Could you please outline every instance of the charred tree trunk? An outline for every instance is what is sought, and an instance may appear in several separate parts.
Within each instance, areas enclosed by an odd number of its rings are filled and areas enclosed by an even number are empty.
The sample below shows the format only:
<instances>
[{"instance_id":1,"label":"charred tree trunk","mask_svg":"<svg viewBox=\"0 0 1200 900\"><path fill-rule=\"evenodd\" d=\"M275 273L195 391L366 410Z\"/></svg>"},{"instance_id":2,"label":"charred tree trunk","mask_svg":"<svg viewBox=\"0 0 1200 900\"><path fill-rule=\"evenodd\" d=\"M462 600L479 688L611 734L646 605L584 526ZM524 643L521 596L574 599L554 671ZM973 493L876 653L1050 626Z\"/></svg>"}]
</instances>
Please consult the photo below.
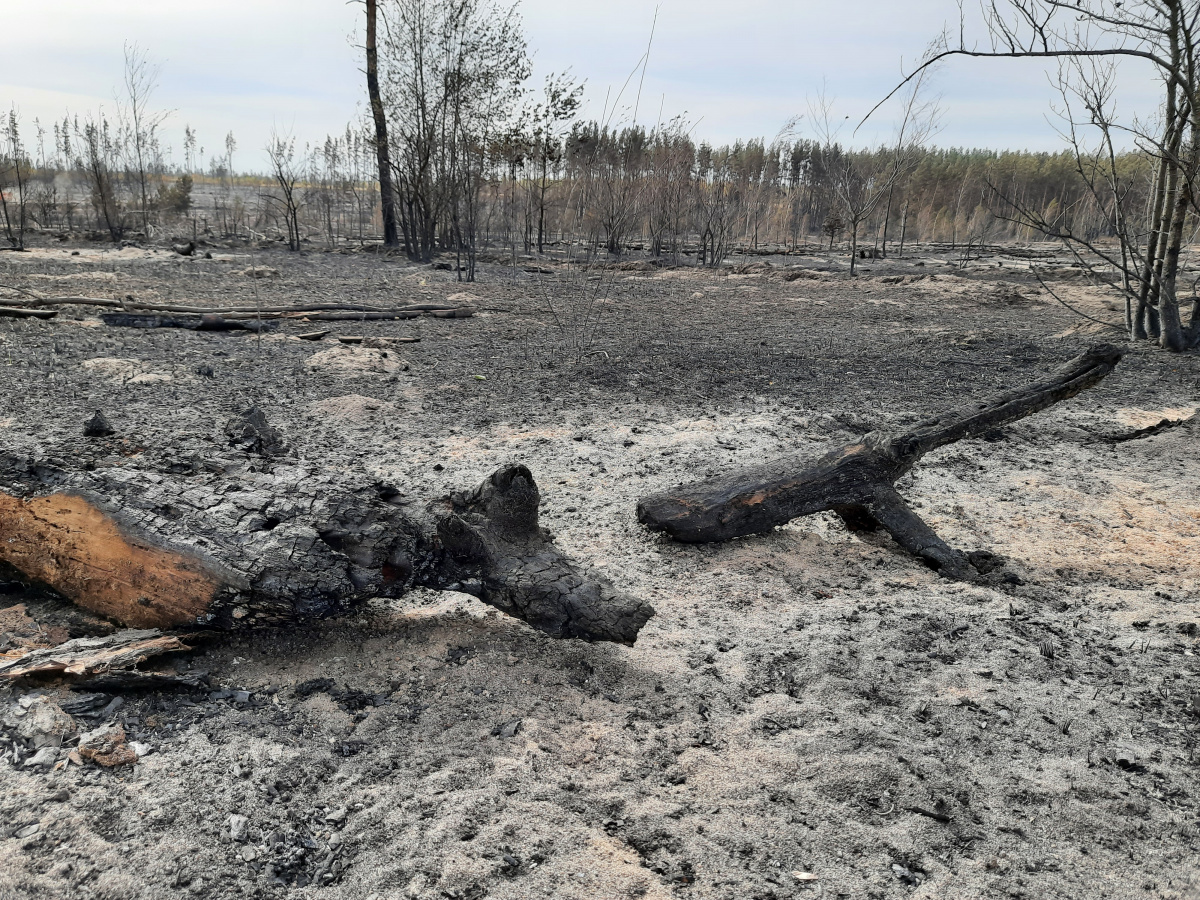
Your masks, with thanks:
<instances>
[{"instance_id":1,"label":"charred tree trunk","mask_svg":"<svg viewBox=\"0 0 1200 900\"><path fill-rule=\"evenodd\" d=\"M396 197L393 188L386 115L381 96L378 75L378 57L376 37L377 15L377 0L366 0L366 39L365 43L367 84L375 131L375 141L379 178L381 206L385 246L391 248L399 247L399 236L397 220Z\"/></svg>"},{"instance_id":2,"label":"charred tree trunk","mask_svg":"<svg viewBox=\"0 0 1200 900\"><path fill-rule=\"evenodd\" d=\"M497 471L478 488L429 504L410 499L394 486L374 484L279 456L279 435L254 411L230 432L243 449L213 459L185 460L167 450L124 457L112 438L94 439L35 462L0 451L0 560L92 612L133 628L238 628L334 615L373 597L398 597L415 586L468 592L552 636L632 643L654 610L563 556L537 521L539 493L529 470L517 464Z\"/></svg>"},{"instance_id":3,"label":"charred tree trunk","mask_svg":"<svg viewBox=\"0 0 1200 900\"><path fill-rule=\"evenodd\" d=\"M1159 228L1165 204L1166 184L1168 176L1168 158L1164 155L1160 161L1154 185L1153 196L1153 210L1151 216L1151 231L1149 236L1137 302L1130 327L1131 339L1136 340L1149 338L1148 322L1148 311L1153 300L1153 288L1157 275L1157 254L1160 238ZM1173 106L1174 86L1170 88Z\"/></svg>"},{"instance_id":4,"label":"charred tree trunk","mask_svg":"<svg viewBox=\"0 0 1200 900\"><path fill-rule=\"evenodd\" d=\"M882 235L882 258L887 259L887 250L888 234L894 194L895 181L889 187L883 220Z\"/></svg>"},{"instance_id":5,"label":"charred tree trunk","mask_svg":"<svg viewBox=\"0 0 1200 900\"><path fill-rule=\"evenodd\" d=\"M815 461L787 458L759 467L691 484L641 500L638 506L638 521L683 542L713 542L764 532L802 516L828 510L836 511L853 531L883 528L903 547L949 578L970 579L977 574L969 556L946 545L898 494L893 485L926 454L939 447L992 430L1058 403L1098 383L1112 371L1124 352L1113 345L1096 345L1045 379L922 422L903 433L872 432L857 442L834 450Z\"/></svg>"}]
</instances>

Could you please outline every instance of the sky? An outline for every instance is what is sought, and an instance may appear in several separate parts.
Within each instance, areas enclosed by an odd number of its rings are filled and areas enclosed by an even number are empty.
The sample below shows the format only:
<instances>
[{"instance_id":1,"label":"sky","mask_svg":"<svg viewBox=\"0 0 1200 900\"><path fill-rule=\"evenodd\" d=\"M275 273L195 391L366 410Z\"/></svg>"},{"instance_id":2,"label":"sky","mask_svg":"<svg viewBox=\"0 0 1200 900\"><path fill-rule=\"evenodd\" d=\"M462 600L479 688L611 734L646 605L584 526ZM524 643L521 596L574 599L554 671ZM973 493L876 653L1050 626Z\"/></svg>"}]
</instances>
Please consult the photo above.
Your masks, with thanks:
<instances>
[{"instance_id":1,"label":"sky","mask_svg":"<svg viewBox=\"0 0 1200 900\"><path fill-rule=\"evenodd\" d=\"M684 115L695 137L717 143L750 138L771 139L821 92L833 100L846 143L870 144L891 133L895 109L886 106L854 136L851 128L887 92L949 20L957 30L956 0L662 0L658 5L644 0L522 0L519 6L534 65L535 86L549 73L567 71L586 84L584 115L597 118L616 105L616 122L654 123ZM230 130L238 143L233 165L240 171L265 169L264 147L272 128L314 144L361 118L367 103L361 56L363 4L341 0L208 0L202 5L155 0L0 0L0 108L17 107L32 146L34 117L45 126L66 114L114 107L126 42L139 44L161 68L153 105L171 113L162 130L177 162L181 159L185 124L195 129L206 158L220 151ZM1049 108L1057 96L1044 66L1035 62L960 59L942 64L932 81L931 92L941 98L942 128L933 141L942 146L1053 150L1063 147ZM1127 112L1153 113L1156 93L1152 74L1134 63L1122 70L1119 103ZM648 64L613 103L650 44ZM795 134L813 138L813 128L802 118Z\"/></svg>"}]
</instances>

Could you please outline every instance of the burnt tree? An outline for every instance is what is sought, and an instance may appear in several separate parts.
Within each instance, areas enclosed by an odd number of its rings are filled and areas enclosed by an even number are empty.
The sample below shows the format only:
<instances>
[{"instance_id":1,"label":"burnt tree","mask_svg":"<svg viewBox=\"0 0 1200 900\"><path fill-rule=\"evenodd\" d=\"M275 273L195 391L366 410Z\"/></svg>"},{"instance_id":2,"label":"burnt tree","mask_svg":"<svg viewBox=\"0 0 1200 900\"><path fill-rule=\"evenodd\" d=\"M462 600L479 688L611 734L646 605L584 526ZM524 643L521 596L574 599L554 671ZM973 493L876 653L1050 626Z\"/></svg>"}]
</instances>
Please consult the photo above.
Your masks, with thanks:
<instances>
[{"instance_id":1,"label":"burnt tree","mask_svg":"<svg viewBox=\"0 0 1200 900\"><path fill-rule=\"evenodd\" d=\"M1098 383L1111 372L1124 353L1113 345L1095 345L1043 379L978 403L962 406L898 433L873 432L854 443L840 447L815 460L792 457L687 485L639 501L637 512L639 521L682 542L714 542L769 531L796 518L824 511L835 511L852 530L886 529L900 546L919 557L946 577L971 580L991 554L965 554L947 545L905 502L893 485L930 451L960 440L977 436L1063 401Z\"/></svg>"},{"instance_id":2,"label":"burnt tree","mask_svg":"<svg viewBox=\"0 0 1200 900\"><path fill-rule=\"evenodd\" d=\"M528 468L517 464L498 470L477 488L429 503L407 496L400 487L375 483L285 457L280 437L256 410L230 424L231 450L197 459L166 449L133 452L116 437L94 438L32 459L0 451L0 561L52 588L82 608L132 628L238 628L331 616L374 597L398 597L415 587L464 591L550 635L631 644L654 610L563 555L538 522L539 491Z\"/></svg>"},{"instance_id":3,"label":"burnt tree","mask_svg":"<svg viewBox=\"0 0 1200 900\"><path fill-rule=\"evenodd\" d=\"M366 35L365 44L367 85L375 133L375 146L376 150L385 246L389 248L399 247L399 234L397 220L396 199L391 180L391 165L386 115L381 95L378 75L377 24L377 0L366 0Z\"/></svg>"}]
</instances>

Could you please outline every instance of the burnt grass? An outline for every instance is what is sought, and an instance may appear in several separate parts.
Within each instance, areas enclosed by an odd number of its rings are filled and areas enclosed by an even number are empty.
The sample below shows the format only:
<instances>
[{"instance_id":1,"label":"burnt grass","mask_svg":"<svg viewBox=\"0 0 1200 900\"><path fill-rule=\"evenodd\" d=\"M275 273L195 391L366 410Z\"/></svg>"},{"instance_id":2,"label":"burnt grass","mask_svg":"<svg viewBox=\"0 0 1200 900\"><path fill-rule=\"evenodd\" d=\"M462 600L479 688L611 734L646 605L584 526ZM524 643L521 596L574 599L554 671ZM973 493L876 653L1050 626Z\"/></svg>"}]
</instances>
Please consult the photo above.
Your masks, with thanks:
<instances>
[{"instance_id":1,"label":"burnt grass","mask_svg":"<svg viewBox=\"0 0 1200 900\"><path fill-rule=\"evenodd\" d=\"M9 684L0 698L0 896L61 898L256 897L450 898L1130 897L1198 897L1200 522L1192 423L1121 445L1104 440L1200 406L1199 361L1135 346L1111 377L1088 393L988 437L933 453L900 488L952 544L1004 554L1012 577L987 586L946 583L881 537L852 537L826 516L718 547L679 546L646 533L633 518L637 497L692 478L896 426L1034 378L1096 341L1122 338L1055 303L1018 254L999 250L960 268L955 255L925 251L901 261L870 261L856 279L832 256L741 259L717 272L662 268L633 259L586 271L541 261L548 274L486 262L476 284L458 284L452 272L367 253L211 247L214 259L183 259L166 250L57 246L0 257L0 284L43 292L220 305L317 301L395 304L451 299L477 308L473 318L283 323L261 334L105 327L94 307L67 307L52 321L0 319L0 444L35 457L68 453L97 409L113 424L129 458L156 444L193 457L229 453L223 426L233 414L258 404L298 455L335 469L372 471L418 498L472 486L504 461L526 462L540 481L544 520L564 547L658 608L633 649L550 639L461 595L424 593L290 630L208 637L192 652L145 668L203 676L204 688L145 692L110 686L80 693L61 681ZM18 700L39 692L75 713L81 731L110 718L153 751L132 768L34 767ZM1 573L0 607L23 601L37 620L80 634L103 626ZM1064 265L1049 280L1094 317L1119 323L1120 314Z\"/></svg>"}]
</instances>

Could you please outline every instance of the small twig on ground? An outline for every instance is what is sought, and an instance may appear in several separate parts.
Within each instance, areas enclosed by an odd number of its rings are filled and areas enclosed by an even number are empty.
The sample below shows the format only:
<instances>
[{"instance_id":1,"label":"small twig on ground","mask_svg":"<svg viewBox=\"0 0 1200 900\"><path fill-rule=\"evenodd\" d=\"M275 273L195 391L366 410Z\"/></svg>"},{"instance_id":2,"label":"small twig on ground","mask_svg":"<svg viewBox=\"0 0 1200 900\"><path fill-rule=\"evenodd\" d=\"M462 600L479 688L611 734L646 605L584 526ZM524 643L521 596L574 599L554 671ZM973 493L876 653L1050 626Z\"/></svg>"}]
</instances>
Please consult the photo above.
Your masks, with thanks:
<instances>
[{"instance_id":1,"label":"small twig on ground","mask_svg":"<svg viewBox=\"0 0 1200 900\"><path fill-rule=\"evenodd\" d=\"M1136 440L1153 436L1173 428L1193 422L1196 417L1192 416L1182 419L1174 420L1165 418L1153 425L1123 434L1115 435L1103 435L1086 443L1103 443L1116 444Z\"/></svg>"},{"instance_id":2,"label":"small twig on ground","mask_svg":"<svg viewBox=\"0 0 1200 900\"><path fill-rule=\"evenodd\" d=\"M930 818L943 824L948 824L952 822L951 817L944 814L922 808L918 806L909 806L905 808L911 812Z\"/></svg>"}]
</instances>

